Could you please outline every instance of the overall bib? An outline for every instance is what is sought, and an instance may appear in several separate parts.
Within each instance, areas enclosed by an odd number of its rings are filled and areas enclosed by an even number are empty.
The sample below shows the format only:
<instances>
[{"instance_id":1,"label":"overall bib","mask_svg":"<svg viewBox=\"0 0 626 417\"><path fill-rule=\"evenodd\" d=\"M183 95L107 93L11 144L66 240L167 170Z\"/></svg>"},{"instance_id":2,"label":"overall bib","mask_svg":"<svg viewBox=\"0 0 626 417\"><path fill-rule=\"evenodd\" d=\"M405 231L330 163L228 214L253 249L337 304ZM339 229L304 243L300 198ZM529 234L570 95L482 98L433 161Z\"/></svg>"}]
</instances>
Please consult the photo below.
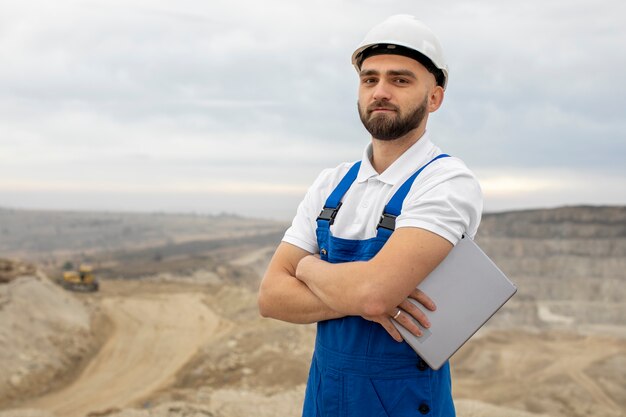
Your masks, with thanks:
<instances>
[{"instance_id":1,"label":"overall bib","mask_svg":"<svg viewBox=\"0 0 626 417\"><path fill-rule=\"evenodd\" d=\"M349 316L342 318L318 322L315 348L308 379L303 410L303 417L391 417L418 416L455 417L455 412L451 394L449 362L436 371L432 370L412 349L406 342L399 343L393 339L379 323L369 321L359 316ZM328 198L317 220L317 239L322 259L332 263L369 260L376 255L391 235L395 227L395 218L400 214L403 202L415 179L424 168L436 160L448 156L443 154L434 158L406 180L386 205L375 237L364 240L352 240L333 237L330 232L330 227L341 205L341 200L357 176L360 162L353 165Z\"/></svg>"}]
</instances>

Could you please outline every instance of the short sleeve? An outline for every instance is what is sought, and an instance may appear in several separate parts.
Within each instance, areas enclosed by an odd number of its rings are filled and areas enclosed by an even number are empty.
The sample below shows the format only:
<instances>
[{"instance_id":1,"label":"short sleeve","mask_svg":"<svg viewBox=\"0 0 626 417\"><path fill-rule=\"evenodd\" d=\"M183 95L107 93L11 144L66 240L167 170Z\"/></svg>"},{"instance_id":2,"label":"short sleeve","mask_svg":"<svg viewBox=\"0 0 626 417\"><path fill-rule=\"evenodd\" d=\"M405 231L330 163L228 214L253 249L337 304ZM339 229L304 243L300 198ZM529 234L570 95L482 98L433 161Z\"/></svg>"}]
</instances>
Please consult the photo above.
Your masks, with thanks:
<instances>
[{"instance_id":1,"label":"short sleeve","mask_svg":"<svg viewBox=\"0 0 626 417\"><path fill-rule=\"evenodd\" d=\"M469 171L462 162L458 161L441 168L422 179L423 183L418 186L419 191L408 195L403 204L402 211L396 222L396 228L405 227L418 227L428 230L441 236L456 245L464 234L469 235L472 239L476 233L481 219L483 204L482 192L479 183L471 171ZM416 183L420 180L419 176Z\"/></svg>"},{"instance_id":2,"label":"short sleeve","mask_svg":"<svg viewBox=\"0 0 626 417\"><path fill-rule=\"evenodd\" d=\"M333 169L327 169L321 172L321 173L310 187L299 205L295 216L290 227L286 231L282 241L292 244L302 249L311 253L318 253L319 249L317 244L316 229L317 225L316 220L324 204L323 196L325 196L329 187L329 178Z\"/></svg>"}]
</instances>

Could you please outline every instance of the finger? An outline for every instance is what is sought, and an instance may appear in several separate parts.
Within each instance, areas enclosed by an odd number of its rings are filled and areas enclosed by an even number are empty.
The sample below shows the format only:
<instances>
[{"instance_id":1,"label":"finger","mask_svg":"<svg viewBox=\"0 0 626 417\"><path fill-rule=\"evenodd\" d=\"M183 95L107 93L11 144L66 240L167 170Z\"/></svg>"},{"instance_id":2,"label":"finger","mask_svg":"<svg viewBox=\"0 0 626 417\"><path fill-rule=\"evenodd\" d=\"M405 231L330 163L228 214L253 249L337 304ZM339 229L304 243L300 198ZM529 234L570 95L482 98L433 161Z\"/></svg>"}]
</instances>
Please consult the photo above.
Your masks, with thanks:
<instances>
[{"instance_id":1,"label":"finger","mask_svg":"<svg viewBox=\"0 0 626 417\"><path fill-rule=\"evenodd\" d=\"M398 342L402 342L404 340L402 336L392 323L390 319L384 319L379 322L383 327L390 335L395 340Z\"/></svg>"},{"instance_id":2,"label":"finger","mask_svg":"<svg viewBox=\"0 0 626 417\"><path fill-rule=\"evenodd\" d=\"M402 302L399 307L406 312L406 314L411 316L421 324L425 328L429 328L431 324L424 312L414 304L407 299Z\"/></svg>"},{"instance_id":3,"label":"finger","mask_svg":"<svg viewBox=\"0 0 626 417\"><path fill-rule=\"evenodd\" d=\"M436 306L434 302L427 294L420 290L416 288L417 289L413 290L409 297L414 299L431 311L435 311L436 310Z\"/></svg>"},{"instance_id":4,"label":"finger","mask_svg":"<svg viewBox=\"0 0 626 417\"><path fill-rule=\"evenodd\" d=\"M406 311L402 311L401 313L395 320L400 324L407 330L414 335L418 337L422 336L422 332L418 325L414 322Z\"/></svg>"}]
</instances>

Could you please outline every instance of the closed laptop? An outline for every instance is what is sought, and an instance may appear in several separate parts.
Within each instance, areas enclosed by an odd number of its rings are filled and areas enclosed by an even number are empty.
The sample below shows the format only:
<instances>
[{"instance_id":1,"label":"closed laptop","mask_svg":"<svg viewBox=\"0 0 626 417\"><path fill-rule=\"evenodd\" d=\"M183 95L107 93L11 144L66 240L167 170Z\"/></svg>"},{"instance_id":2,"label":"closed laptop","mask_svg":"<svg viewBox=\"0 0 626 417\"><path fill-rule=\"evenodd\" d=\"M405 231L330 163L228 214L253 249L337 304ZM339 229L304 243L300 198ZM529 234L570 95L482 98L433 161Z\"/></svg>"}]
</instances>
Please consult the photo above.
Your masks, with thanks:
<instances>
[{"instance_id":1,"label":"closed laptop","mask_svg":"<svg viewBox=\"0 0 626 417\"><path fill-rule=\"evenodd\" d=\"M420 306L416 301L412 300L427 316L431 324L429 329L424 328L416 322L424 334L417 338L392 318L393 323L405 340L431 368L438 369L494 314L515 294L517 288L481 249L472 239L464 236L450 252L446 258L417 286L434 301L437 307L436 311L430 311Z\"/></svg>"}]
</instances>

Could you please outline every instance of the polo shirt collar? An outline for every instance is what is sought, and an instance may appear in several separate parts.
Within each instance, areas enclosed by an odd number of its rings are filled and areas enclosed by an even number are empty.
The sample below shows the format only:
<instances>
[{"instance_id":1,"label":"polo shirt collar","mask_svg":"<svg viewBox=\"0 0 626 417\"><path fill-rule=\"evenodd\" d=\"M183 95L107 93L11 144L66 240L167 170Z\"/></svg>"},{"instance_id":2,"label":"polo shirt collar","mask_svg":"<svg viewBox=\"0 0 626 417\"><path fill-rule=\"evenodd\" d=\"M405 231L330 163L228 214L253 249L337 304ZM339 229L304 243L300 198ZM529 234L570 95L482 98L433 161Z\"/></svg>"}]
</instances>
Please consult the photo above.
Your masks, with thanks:
<instances>
[{"instance_id":1,"label":"polo shirt collar","mask_svg":"<svg viewBox=\"0 0 626 417\"><path fill-rule=\"evenodd\" d=\"M421 138L407 150L382 173L378 174L371 164L372 152L372 143L368 144L363 152L361 165L356 180L359 183L365 182L370 178L375 178L387 184L394 185L405 179L411 173L412 173L425 163L434 145L430 141L426 131Z\"/></svg>"}]
</instances>

